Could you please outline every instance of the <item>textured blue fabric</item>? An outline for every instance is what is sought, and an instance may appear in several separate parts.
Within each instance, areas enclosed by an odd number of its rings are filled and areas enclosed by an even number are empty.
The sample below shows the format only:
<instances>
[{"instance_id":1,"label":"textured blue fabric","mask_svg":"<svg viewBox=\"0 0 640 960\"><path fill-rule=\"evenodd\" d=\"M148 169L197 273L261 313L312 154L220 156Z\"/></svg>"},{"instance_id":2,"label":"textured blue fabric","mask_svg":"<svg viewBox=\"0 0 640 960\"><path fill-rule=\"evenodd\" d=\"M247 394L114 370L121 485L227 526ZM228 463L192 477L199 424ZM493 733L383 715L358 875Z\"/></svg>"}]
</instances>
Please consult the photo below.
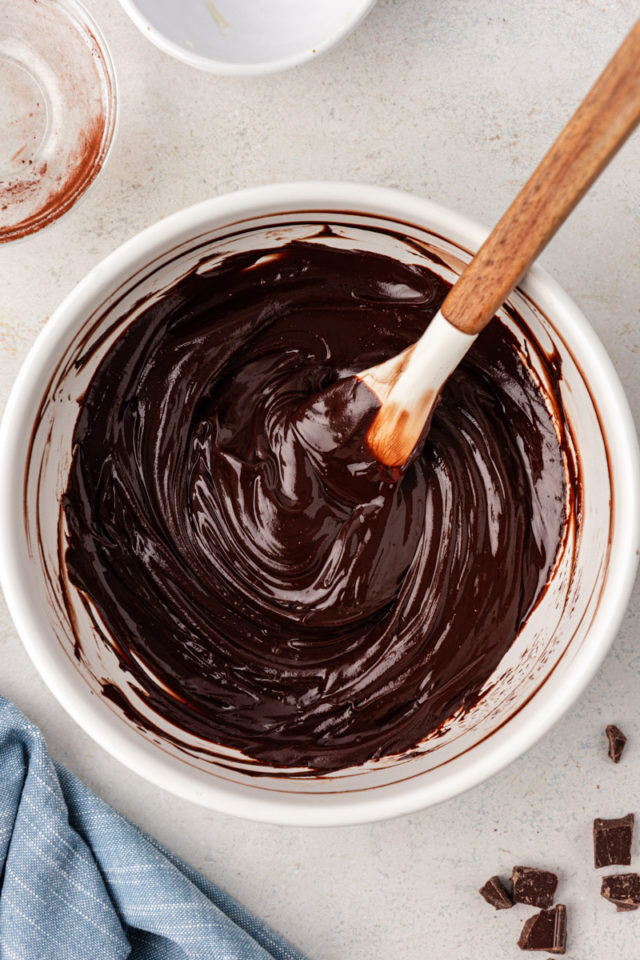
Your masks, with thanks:
<instances>
[{"instance_id":1,"label":"textured blue fabric","mask_svg":"<svg viewBox=\"0 0 640 960\"><path fill-rule=\"evenodd\" d=\"M234 900L106 804L63 767L54 766L39 730L13 705L0 696L0 960L230 960L303 960L300 954Z\"/></svg>"}]
</instances>

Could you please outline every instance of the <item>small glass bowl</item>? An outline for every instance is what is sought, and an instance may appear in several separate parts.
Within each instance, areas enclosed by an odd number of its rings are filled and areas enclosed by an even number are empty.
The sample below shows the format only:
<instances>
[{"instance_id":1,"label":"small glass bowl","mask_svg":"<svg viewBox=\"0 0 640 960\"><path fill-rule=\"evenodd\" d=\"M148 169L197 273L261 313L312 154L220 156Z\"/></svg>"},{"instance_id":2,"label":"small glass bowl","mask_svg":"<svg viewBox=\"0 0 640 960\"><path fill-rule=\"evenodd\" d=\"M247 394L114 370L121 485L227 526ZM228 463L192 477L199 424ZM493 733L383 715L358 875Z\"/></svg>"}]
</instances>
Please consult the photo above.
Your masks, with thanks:
<instances>
[{"instance_id":1,"label":"small glass bowl","mask_svg":"<svg viewBox=\"0 0 640 960\"><path fill-rule=\"evenodd\" d=\"M68 210L94 181L105 162L113 139L116 119L116 80L113 65L104 40L93 19L77 0L10 0L0 12L0 220L0 243L28 236L55 220Z\"/></svg>"}]
</instances>

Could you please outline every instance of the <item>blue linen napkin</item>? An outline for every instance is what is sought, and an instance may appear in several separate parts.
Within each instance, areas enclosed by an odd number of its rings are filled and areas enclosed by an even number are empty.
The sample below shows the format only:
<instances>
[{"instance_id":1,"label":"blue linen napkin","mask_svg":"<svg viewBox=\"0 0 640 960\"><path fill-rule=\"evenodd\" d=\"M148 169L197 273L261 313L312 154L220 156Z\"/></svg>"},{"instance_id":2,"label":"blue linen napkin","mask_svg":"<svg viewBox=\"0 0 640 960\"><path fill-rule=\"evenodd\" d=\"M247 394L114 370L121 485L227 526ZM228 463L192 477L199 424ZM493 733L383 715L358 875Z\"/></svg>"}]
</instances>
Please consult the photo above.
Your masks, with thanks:
<instances>
[{"instance_id":1,"label":"blue linen napkin","mask_svg":"<svg viewBox=\"0 0 640 960\"><path fill-rule=\"evenodd\" d=\"M110 807L63 767L52 762L40 731L11 703L0 696L0 960L226 960L303 960L302 955L207 879L162 847L159 843Z\"/></svg>"}]
</instances>

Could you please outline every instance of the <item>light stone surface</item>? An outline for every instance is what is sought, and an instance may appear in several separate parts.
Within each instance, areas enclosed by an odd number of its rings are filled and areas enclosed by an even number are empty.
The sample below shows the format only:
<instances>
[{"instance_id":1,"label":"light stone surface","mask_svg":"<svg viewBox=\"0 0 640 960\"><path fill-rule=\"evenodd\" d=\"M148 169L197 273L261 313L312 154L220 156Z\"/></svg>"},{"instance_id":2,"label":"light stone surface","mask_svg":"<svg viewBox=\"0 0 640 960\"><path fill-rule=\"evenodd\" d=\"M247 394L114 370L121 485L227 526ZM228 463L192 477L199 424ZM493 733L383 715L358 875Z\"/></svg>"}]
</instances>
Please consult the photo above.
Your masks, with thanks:
<instances>
[{"instance_id":1,"label":"light stone surface","mask_svg":"<svg viewBox=\"0 0 640 960\"><path fill-rule=\"evenodd\" d=\"M60 221L32 238L0 248L0 380L3 400L30 344L61 299L94 264L137 231L185 205L240 187L290 179L351 179L413 190L489 225L500 215L639 13L633 0L381 0L361 27L338 50L299 70L264 79L220 78L200 73L167 57L145 40L114 0L86 0L110 43L120 83L120 122L110 162L89 194ZM74 725L38 678L3 607L0 637L0 689L42 727L52 752L92 788L229 891L316 960L425 960L504 960L522 955L515 945L528 908L494 913L475 891L493 873L508 875L513 864L537 865L560 871L559 899L568 905L569 959L614 960L639 956L640 913L618 914L599 897L600 877L592 867L591 818L640 812L639 597L637 588L619 637L594 682L565 718L529 753L484 785L438 808L385 823L337 829L295 829L247 823L190 805L146 783L106 754ZM640 138L626 146L540 260L583 308L613 358L637 419L640 412L638 361L640 282ZM619 767L606 756L605 724L614 722L626 732L630 742ZM636 841L633 867L640 870L640 846Z\"/></svg>"}]
</instances>

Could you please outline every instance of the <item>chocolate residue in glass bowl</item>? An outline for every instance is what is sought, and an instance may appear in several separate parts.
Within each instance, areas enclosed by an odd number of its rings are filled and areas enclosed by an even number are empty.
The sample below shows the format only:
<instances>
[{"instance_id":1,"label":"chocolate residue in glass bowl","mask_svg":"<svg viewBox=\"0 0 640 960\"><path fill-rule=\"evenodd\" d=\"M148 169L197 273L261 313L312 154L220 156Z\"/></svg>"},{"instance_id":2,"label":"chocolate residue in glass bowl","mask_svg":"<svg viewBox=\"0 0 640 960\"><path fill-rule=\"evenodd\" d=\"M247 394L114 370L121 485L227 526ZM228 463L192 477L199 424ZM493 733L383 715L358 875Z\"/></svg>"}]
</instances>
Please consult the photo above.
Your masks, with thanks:
<instances>
[{"instance_id":1,"label":"chocolate residue in glass bowl","mask_svg":"<svg viewBox=\"0 0 640 960\"><path fill-rule=\"evenodd\" d=\"M94 23L82 8L65 0L42 0L37 4L29 0L14 0L7 12L0 15L0 86L3 96L0 112L0 243L24 237L51 223L67 211L95 180L107 157L114 133L116 109L115 76L108 52Z\"/></svg>"}]
</instances>

